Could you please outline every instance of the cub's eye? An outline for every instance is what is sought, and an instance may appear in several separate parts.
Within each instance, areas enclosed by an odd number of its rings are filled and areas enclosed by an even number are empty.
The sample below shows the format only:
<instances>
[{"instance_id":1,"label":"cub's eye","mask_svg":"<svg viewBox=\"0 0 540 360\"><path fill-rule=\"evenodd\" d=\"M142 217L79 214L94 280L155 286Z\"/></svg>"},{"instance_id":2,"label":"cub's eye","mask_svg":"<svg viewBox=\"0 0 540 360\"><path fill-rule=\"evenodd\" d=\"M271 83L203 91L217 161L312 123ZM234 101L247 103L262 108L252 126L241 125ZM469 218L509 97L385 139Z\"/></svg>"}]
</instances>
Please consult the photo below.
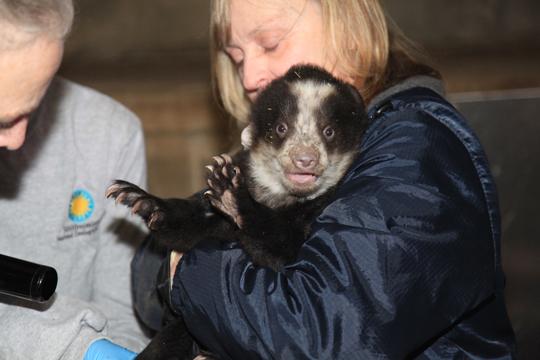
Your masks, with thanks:
<instances>
[{"instance_id":1,"label":"cub's eye","mask_svg":"<svg viewBox=\"0 0 540 360\"><path fill-rule=\"evenodd\" d=\"M334 129L332 127L328 126L325 129L324 127L323 133L325 137L327 140L331 140L334 137L335 133Z\"/></svg>"},{"instance_id":2,"label":"cub's eye","mask_svg":"<svg viewBox=\"0 0 540 360\"><path fill-rule=\"evenodd\" d=\"M286 134L288 130L288 128L286 124L284 123L279 123L276 127L275 129L277 134L281 137L284 137Z\"/></svg>"}]
</instances>

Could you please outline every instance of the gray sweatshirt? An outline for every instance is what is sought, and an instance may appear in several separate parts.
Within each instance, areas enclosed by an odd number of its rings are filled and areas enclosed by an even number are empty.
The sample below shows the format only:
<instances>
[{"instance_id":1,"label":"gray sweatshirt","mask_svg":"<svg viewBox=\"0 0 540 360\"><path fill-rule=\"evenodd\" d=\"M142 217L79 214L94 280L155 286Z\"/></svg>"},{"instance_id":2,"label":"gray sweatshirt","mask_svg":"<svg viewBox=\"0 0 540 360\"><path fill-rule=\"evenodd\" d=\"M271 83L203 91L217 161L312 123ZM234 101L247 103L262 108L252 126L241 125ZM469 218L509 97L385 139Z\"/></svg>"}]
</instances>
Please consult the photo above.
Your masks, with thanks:
<instances>
[{"instance_id":1,"label":"gray sweatshirt","mask_svg":"<svg viewBox=\"0 0 540 360\"><path fill-rule=\"evenodd\" d=\"M117 206L103 195L111 180L121 178L146 187L146 167L143 136L139 120L129 111L111 99L94 91L61 79L54 79L40 107L31 119L25 144L17 151L0 150L0 253L54 267L59 275L57 291L52 300L45 306L37 306L0 296L0 360L15 360L82 359L89 344L96 339L105 338L139 352L147 342L136 320L132 309L130 289L130 262L136 245L144 236L144 226L122 206Z\"/></svg>"}]
</instances>

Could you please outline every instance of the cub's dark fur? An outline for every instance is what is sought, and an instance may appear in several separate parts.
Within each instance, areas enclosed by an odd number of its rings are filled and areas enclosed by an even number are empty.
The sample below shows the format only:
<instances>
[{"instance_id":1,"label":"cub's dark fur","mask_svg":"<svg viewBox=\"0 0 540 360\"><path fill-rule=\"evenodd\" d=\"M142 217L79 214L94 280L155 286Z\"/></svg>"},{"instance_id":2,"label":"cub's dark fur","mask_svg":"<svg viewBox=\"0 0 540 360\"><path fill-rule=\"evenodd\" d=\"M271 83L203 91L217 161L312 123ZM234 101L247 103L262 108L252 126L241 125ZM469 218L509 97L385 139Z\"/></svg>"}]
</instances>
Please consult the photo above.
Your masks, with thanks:
<instances>
[{"instance_id":1,"label":"cub's dark fur","mask_svg":"<svg viewBox=\"0 0 540 360\"><path fill-rule=\"evenodd\" d=\"M367 122L362 98L353 87L337 79L318 67L303 65L293 67L283 76L273 81L258 97L252 107L249 125L241 135L245 149L231 157L223 155L214 158L215 163L208 167L208 192L185 199L162 199L147 193L133 184L117 180L109 189L107 195L126 205L143 218L157 240L172 250L187 252L201 240L211 238L226 241L238 241L255 264L279 271L285 265L293 261L310 230L310 224L328 203L333 191L351 164L359 149L360 140ZM182 359L190 355L191 343L181 319L165 327L137 359Z\"/></svg>"}]
</instances>

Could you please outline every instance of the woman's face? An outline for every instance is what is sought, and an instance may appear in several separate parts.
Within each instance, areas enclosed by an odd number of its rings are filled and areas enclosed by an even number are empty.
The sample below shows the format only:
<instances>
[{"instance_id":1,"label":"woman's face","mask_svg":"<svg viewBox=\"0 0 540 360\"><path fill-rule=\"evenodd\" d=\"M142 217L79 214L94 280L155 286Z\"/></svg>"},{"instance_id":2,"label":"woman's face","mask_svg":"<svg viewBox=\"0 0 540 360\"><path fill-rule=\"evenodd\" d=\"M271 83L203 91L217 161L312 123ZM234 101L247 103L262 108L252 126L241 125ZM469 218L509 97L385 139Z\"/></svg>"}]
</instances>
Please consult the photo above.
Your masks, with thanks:
<instances>
[{"instance_id":1,"label":"woman's face","mask_svg":"<svg viewBox=\"0 0 540 360\"><path fill-rule=\"evenodd\" d=\"M321 66L339 76L333 69L333 61L324 47L323 25L319 1L311 0L232 0L230 12L231 30L231 38L225 50L236 65L245 91L252 102L261 90L272 80L284 74L293 65L301 63L309 63Z\"/></svg>"}]
</instances>

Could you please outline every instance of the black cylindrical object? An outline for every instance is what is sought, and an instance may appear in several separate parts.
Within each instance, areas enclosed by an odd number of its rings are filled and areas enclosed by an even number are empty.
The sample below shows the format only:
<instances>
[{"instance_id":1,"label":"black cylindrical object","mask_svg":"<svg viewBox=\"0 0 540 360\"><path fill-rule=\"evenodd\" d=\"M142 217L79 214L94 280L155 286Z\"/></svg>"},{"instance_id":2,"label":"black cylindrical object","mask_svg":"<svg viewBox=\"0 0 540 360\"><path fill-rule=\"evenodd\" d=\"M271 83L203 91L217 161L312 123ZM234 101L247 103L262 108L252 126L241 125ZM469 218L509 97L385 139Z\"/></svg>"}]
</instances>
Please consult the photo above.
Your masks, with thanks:
<instances>
[{"instance_id":1,"label":"black cylindrical object","mask_svg":"<svg viewBox=\"0 0 540 360\"><path fill-rule=\"evenodd\" d=\"M58 279L56 270L51 267L30 262L10 257L4 255L0 255L0 293L9 294L33 301L42 302L46 301L54 294Z\"/></svg>"}]
</instances>

